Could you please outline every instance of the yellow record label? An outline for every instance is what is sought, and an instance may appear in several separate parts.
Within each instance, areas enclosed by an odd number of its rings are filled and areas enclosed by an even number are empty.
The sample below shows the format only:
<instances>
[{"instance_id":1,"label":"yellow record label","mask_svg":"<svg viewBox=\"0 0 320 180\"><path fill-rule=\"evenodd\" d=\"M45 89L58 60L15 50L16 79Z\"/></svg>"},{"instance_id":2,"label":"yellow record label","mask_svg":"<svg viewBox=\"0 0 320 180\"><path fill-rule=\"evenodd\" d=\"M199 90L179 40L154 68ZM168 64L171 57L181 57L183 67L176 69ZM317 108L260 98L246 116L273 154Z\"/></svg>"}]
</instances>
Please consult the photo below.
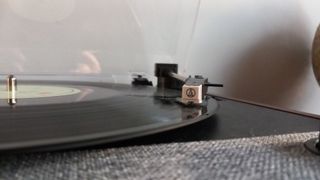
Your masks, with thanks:
<instances>
[{"instance_id":1,"label":"yellow record label","mask_svg":"<svg viewBox=\"0 0 320 180\"><path fill-rule=\"evenodd\" d=\"M35 85L19 85L15 95L15 98L20 99L34 98L53 97L62 96L73 95L81 92L81 90L75 88L65 87L55 86ZM0 99L7 99L8 97L8 92L6 86L0 86Z\"/></svg>"}]
</instances>

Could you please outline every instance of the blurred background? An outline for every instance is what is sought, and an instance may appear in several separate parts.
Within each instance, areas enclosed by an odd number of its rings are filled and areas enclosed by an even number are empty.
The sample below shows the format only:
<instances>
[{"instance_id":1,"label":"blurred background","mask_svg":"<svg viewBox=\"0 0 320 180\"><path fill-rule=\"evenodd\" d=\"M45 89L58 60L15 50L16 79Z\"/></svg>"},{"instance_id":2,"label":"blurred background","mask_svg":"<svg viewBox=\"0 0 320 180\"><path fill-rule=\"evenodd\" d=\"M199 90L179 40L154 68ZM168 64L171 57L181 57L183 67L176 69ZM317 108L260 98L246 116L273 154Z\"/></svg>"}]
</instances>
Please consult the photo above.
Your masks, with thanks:
<instances>
[{"instance_id":1,"label":"blurred background","mask_svg":"<svg viewBox=\"0 0 320 180\"><path fill-rule=\"evenodd\" d=\"M153 76L153 67L155 62L178 63L180 67L180 73L187 75L201 74L208 77L211 82L224 83L224 88L211 89L212 93L219 95L257 102L287 109L320 114L320 90L313 75L311 64L311 50L313 37L320 20L320 1L312 0L196 0L39 0L1 0L0 5L0 74L61 74L105 76L113 76L116 83L133 72L143 72Z\"/></svg>"}]
</instances>

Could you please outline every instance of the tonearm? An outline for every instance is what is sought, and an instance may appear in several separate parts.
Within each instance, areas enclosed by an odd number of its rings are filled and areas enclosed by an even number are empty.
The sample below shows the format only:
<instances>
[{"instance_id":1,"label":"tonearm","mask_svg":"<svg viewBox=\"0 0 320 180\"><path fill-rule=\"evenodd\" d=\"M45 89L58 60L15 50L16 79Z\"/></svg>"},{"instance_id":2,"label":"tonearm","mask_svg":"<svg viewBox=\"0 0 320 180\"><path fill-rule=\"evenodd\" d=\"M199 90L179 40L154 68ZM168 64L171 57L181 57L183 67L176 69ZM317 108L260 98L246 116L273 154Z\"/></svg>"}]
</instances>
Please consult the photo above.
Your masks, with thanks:
<instances>
[{"instance_id":1,"label":"tonearm","mask_svg":"<svg viewBox=\"0 0 320 180\"><path fill-rule=\"evenodd\" d=\"M185 105L198 105L204 103L208 91L208 87L223 87L223 85L221 84L215 84L209 83L208 78L204 78L203 76L199 75L185 77L179 74L178 73L178 65L176 64L166 64L158 63L156 64L155 65L155 75L158 79L158 85L157 83L158 88L164 88L181 90L181 98L179 101Z\"/></svg>"}]
</instances>

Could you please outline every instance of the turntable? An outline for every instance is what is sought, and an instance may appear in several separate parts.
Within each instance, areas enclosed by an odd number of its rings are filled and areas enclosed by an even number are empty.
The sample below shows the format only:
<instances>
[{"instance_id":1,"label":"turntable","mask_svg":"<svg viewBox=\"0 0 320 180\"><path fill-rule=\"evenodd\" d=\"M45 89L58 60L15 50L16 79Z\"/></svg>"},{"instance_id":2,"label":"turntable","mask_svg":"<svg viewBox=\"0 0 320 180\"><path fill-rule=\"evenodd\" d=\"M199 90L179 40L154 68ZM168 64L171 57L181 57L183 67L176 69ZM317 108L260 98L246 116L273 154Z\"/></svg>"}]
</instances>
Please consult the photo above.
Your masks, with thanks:
<instances>
[{"instance_id":1,"label":"turntable","mask_svg":"<svg viewBox=\"0 0 320 180\"><path fill-rule=\"evenodd\" d=\"M208 86L223 86L219 84L211 84L203 76L185 77L177 74L178 66L174 64L155 64L155 74L158 78L157 87L153 87L151 81L141 75L133 75L132 85L86 81L70 81L75 77L60 76L48 77L8 75L5 81L1 81L0 92L0 152L52 150L64 149L108 143L161 132L189 125L198 122L214 115L218 109L218 102L213 98L207 95Z\"/></svg>"},{"instance_id":2,"label":"turntable","mask_svg":"<svg viewBox=\"0 0 320 180\"><path fill-rule=\"evenodd\" d=\"M15 75L1 76L0 95L0 153L28 152L61 150L111 144L140 144L162 142L175 142L183 139L183 141L233 138L280 134L294 132L316 131L318 122L310 114L304 114L305 118L299 113L292 112L288 113L282 113L275 110L271 111L272 107L244 101L226 98L208 94L208 87L223 87L223 85L209 83L208 79L199 75L184 77L178 73L178 64L167 64L157 63L155 67L156 83L142 73L131 73L131 84L109 82L105 76L47 75ZM222 130L216 130L216 122ZM170 131L175 129L181 129L181 133L176 134L180 130ZM258 120L253 117L260 116ZM188 130L182 130L184 126ZM214 116L218 111L218 116Z\"/></svg>"}]
</instances>

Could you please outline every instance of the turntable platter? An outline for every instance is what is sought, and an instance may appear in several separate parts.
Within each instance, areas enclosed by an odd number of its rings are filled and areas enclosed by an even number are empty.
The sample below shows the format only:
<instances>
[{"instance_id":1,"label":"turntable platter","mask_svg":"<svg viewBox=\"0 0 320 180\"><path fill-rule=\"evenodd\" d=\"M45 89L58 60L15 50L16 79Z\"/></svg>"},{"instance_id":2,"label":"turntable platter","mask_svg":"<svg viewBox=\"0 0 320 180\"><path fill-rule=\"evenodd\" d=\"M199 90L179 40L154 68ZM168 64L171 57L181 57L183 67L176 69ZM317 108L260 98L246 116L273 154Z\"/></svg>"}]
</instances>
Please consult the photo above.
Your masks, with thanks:
<instances>
[{"instance_id":1,"label":"turntable platter","mask_svg":"<svg viewBox=\"0 0 320 180\"><path fill-rule=\"evenodd\" d=\"M196 107L188 107L178 104L175 99L180 95L179 91L166 89L160 90L154 87L121 85L102 83L55 81L26 81L18 86L20 93L17 93L17 104L13 106L9 106L5 98L6 94L2 86L0 92L0 152L31 151L54 150L65 149L107 143L160 132L188 125L205 119L213 115L216 111L218 107L218 103L210 97L205 105Z\"/></svg>"}]
</instances>

